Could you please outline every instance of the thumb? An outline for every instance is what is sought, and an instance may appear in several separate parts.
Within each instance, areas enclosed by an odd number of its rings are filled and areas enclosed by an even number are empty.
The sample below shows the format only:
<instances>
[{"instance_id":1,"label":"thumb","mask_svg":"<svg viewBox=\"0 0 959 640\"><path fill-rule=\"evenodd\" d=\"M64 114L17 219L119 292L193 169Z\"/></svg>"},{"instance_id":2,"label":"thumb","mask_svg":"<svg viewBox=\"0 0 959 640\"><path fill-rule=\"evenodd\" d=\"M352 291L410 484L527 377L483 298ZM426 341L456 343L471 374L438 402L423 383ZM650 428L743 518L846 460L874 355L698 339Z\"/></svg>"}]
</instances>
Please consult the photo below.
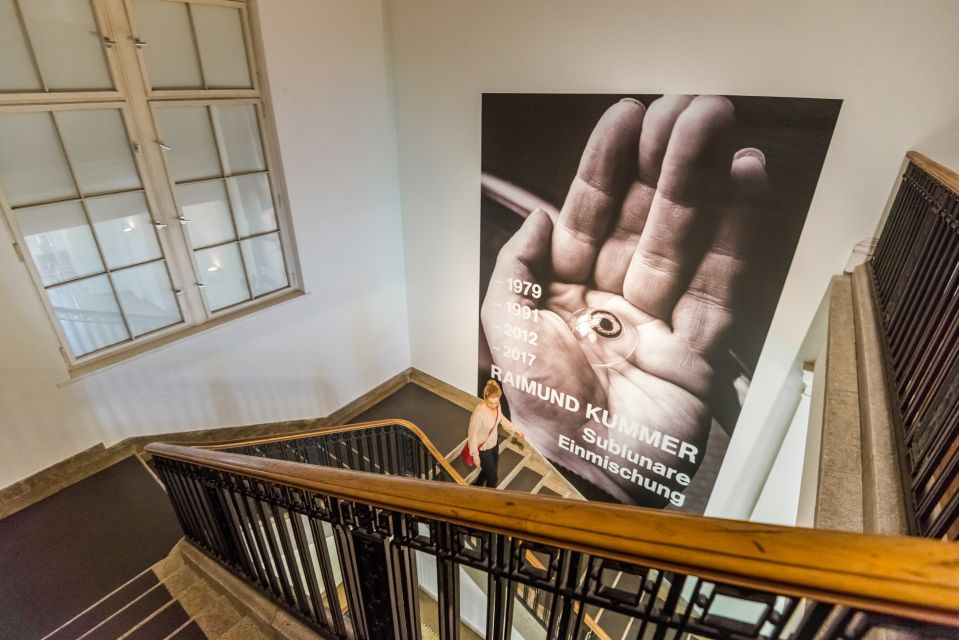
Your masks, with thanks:
<instances>
[{"instance_id":1,"label":"thumb","mask_svg":"<svg viewBox=\"0 0 959 640\"><path fill-rule=\"evenodd\" d=\"M529 215L520 228L502 248L498 256L491 280L487 297L494 296L500 302L516 301L522 303L528 303L532 297L531 292L515 292L509 286L509 279L519 280L538 284L544 289L550 278L550 252L553 224L546 211L538 208ZM538 300L533 300L533 306L538 306Z\"/></svg>"},{"instance_id":2,"label":"thumb","mask_svg":"<svg viewBox=\"0 0 959 640\"><path fill-rule=\"evenodd\" d=\"M509 308L518 304L532 309L540 306L550 279L550 251L553 228L553 222L544 210L536 209L529 215L520 228L501 249L496 262L481 311L481 318L484 330L488 336L492 328ZM511 282L523 282L518 291L511 286ZM528 288L524 283L531 283Z\"/></svg>"}]
</instances>

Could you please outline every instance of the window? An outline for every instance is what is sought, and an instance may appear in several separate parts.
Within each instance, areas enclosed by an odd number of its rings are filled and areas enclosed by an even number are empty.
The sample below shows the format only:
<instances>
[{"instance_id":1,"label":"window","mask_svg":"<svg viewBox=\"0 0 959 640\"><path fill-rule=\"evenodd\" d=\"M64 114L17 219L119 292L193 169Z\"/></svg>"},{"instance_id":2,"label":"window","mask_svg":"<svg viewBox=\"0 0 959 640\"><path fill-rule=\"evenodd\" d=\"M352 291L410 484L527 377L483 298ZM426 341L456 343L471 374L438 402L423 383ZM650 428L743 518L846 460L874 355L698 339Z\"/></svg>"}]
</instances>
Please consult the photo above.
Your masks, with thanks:
<instances>
[{"instance_id":1,"label":"window","mask_svg":"<svg viewBox=\"0 0 959 640\"><path fill-rule=\"evenodd\" d=\"M127 353L287 296L299 287L288 215L281 205L281 183L275 165L268 107L261 92L246 4L235 0L0 0L0 167L0 204L17 248L53 320L68 364L76 367Z\"/></svg>"}]
</instances>

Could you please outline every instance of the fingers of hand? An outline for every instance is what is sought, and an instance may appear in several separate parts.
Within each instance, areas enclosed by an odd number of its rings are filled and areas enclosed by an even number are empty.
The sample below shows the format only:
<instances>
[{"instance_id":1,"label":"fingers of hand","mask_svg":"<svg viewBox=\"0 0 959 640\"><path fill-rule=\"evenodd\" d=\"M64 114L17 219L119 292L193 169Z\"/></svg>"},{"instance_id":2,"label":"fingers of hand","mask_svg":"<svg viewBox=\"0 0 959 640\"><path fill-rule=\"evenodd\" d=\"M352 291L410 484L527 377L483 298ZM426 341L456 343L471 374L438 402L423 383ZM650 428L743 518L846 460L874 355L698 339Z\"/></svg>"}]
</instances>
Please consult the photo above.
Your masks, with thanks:
<instances>
[{"instance_id":1,"label":"fingers of hand","mask_svg":"<svg viewBox=\"0 0 959 640\"><path fill-rule=\"evenodd\" d=\"M646 112L639 141L638 154L639 161L638 174L628 190L613 230L602 246L597 259L594 276L596 286L601 290L622 294L626 273L647 220L655 193L669 139L677 118L692 100L692 96L663 96L651 103Z\"/></svg>"},{"instance_id":2,"label":"fingers of hand","mask_svg":"<svg viewBox=\"0 0 959 640\"><path fill-rule=\"evenodd\" d=\"M553 239L552 265L558 280L573 283L586 282L592 272L598 251L606 235L612 218L618 213L624 192L637 175L637 148L645 114L645 107L634 99L624 99L608 109L594 128L583 154L578 171L563 206Z\"/></svg>"},{"instance_id":3,"label":"fingers of hand","mask_svg":"<svg viewBox=\"0 0 959 640\"><path fill-rule=\"evenodd\" d=\"M663 160L676 122L679 117L689 106L693 100L693 96L683 95L666 95L655 100L648 108L639 145L639 178L641 182L654 189L658 183L662 169Z\"/></svg>"},{"instance_id":4,"label":"fingers of hand","mask_svg":"<svg viewBox=\"0 0 959 640\"><path fill-rule=\"evenodd\" d=\"M594 280L598 289L622 295L626 273L644 227L655 190L642 182L634 181L630 187L624 200L621 214L616 226L604 242L598 254L594 271Z\"/></svg>"},{"instance_id":5,"label":"fingers of hand","mask_svg":"<svg viewBox=\"0 0 959 640\"><path fill-rule=\"evenodd\" d=\"M712 245L703 258L688 290L677 304L673 319L674 330L696 351L710 356L725 347L725 337L732 324L735 304L743 294L742 288L750 251L757 240L757 216L761 215L768 182L763 153L756 149L742 149L734 155L730 170L732 199L718 226Z\"/></svg>"},{"instance_id":6,"label":"fingers of hand","mask_svg":"<svg viewBox=\"0 0 959 640\"><path fill-rule=\"evenodd\" d=\"M660 319L669 320L676 303L686 289L706 247L699 241L715 221L708 217L727 185L729 167L721 164L724 148L724 138L734 121L733 105L728 99L718 96L698 96L678 117L669 140L648 218L626 274L623 286L624 296L640 309Z\"/></svg>"}]
</instances>

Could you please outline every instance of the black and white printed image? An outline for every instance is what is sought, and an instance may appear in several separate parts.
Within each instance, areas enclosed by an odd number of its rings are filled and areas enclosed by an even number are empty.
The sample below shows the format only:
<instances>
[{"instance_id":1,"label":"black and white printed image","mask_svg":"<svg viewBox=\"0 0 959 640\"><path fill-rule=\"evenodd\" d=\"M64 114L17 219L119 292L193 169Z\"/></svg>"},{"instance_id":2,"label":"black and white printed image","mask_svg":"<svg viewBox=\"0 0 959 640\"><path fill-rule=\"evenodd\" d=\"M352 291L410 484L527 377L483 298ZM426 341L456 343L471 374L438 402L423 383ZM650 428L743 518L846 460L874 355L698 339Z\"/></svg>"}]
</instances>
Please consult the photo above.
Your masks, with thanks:
<instances>
[{"instance_id":1,"label":"black and white printed image","mask_svg":"<svg viewBox=\"0 0 959 640\"><path fill-rule=\"evenodd\" d=\"M840 100L728 96L485 94L483 101L479 368L478 386L493 378L503 386L505 411L525 430L529 441L586 498L702 514L748 391L815 189L841 105Z\"/></svg>"}]
</instances>

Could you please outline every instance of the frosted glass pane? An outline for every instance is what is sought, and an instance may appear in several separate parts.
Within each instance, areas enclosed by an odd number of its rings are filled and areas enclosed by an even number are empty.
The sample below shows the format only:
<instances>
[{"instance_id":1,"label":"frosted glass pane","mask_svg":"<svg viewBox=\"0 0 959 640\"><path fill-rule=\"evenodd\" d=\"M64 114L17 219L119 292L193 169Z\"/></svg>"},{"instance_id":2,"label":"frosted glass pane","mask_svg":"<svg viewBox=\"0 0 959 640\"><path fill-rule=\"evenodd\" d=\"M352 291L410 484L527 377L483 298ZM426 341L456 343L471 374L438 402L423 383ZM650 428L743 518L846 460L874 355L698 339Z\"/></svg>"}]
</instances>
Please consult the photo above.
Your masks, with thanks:
<instances>
[{"instance_id":1,"label":"frosted glass pane","mask_svg":"<svg viewBox=\"0 0 959 640\"><path fill-rule=\"evenodd\" d=\"M257 296L286 287L288 284L281 245L277 234L272 234L241 241L241 247L251 286L253 290L253 295Z\"/></svg>"},{"instance_id":2,"label":"frosted glass pane","mask_svg":"<svg viewBox=\"0 0 959 640\"><path fill-rule=\"evenodd\" d=\"M158 110L161 133L164 143L172 149L166 152L176 182L221 176L221 171L208 112L206 107L167 107Z\"/></svg>"},{"instance_id":3,"label":"frosted glass pane","mask_svg":"<svg viewBox=\"0 0 959 640\"><path fill-rule=\"evenodd\" d=\"M201 280L206 285L203 289L211 312L249 299L250 295L245 278L238 248L236 243L195 252L196 260Z\"/></svg>"},{"instance_id":4,"label":"frosted glass pane","mask_svg":"<svg viewBox=\"0 0 959 640\"><path fill-rule=\"evenodd\" d=\"M186 225L192 248L212 245L235 238L226 194L222 181L216 181L195 183L187 185L182 185L177 188L177 195L182 214L189 221Z\"/></svg>"},{"instance_id":5,"label":"frosted glass pane","mask_svg":"<svg viewBox=\"0 0 959 640\"><path fill-rule=\"evenodd\" d=\"M240 10L232 8L193 4L191 8L203 71L208 88L252 88L246 55Z\"/></svg>"},{"instance_id":6,"label":"frosted glass pane","mask_svg":"<svg viewBox=\"0 0 959 640\"><path fill-rule=\"evenodd\" d=\"M0 65L0 92L15 92L39 91L43 88L30 57L27 41L16 13L13 0L0 0L0 53L4 62Z\"/></svg>"},{"instance_id":7,"label":"frosted glass pane","mask_svg":"<svg viewBox=\"0 0 959 640\"><path fill-rule=\"evenodd\" d=\"M29 36L47 85L52 90L109 90L113 88L104 53L104 47L101 40L89 0L30 0L20 3Z\"/></svg>"},{"instance_id":8,"label":"frosted glass pane","mask_svg":"<svg viewBox=\"0 0 959 640\"><path fill-rule=\"evenodd\" d=\"M13 113L0 115L0 183L11 205L15 207L22 205L78 196L71 180L67 164L55 132L52 117L48 112L36 113Z\"/></svg>"},{"instance_id":9,"label":"frosted glass pane","mask_svg":"<svg viewBox=\"0 0 959 640\"><path fill-rule=\"evenodd\" d=\"M155 231L145 198L142 192L115 195L93 198L86 201L88 212L105 259L110 269L114 269L162 257Z\"/></svg>"},{"instance_id":10,"label":"frosted glass pane","mask_svg":"<svg viewBox=\"0 0 959 640\"><path fill-rule=\"evenodd\" d=\"M16 212L17 222L44 285L48 285L104 271L98 252L96 244L79 202L67 202L51 205L21 209Z\"/></svg>"},{"instance_id":11,"label":"frosted glass pane","mask_svg":"<svg viewBox=\"0 0 959 640\"><path fill-rule=\"evenodd\" d=\"M181 318L180 312L165 263L161 261L115 272L112 276L119 300L134 337L180 322Z\"/></svg>"},{"instance_id":12,"label":"frosted glass pane","mask_svg":"<svg viewBox=\"0 0 959 640\"><path fill-rule=\"evenodd\" d=\"M55 117L81 192L85 194L103 193L141 188L141 183L133 158L127 133L119 109L97 109L60 112Z\"/></svg>"},{"instance_id":13,"label":"frosted glass pane","mask_svg":"<svg viewBox=\"0 0 959 640\"><path fill-rule=\"evenodd\" d=\"M136 0L134 5L136 28L139 37L148 44L143 50L151 86L156 89L195 88L202 88L202 81L190 23L187 5L183 3L160 0Z\"/></svg>"},{"instance_id":14,"label":"frosted glass pane","mask_svg":"<svg viewBox=\"0 0 959 640\"><path fill-rule=\"evenodd\" d=\"M227 173L232 174L264 170L266 167L263 154L256 111L253 104L224 107L215 107L215 114L218 120L223 140L223 162Z\"/></svg>"},{"instance_id":15,"label":"frosted glass pane","mask_svg":"<svg viewBox=\"0 0 959 640\"><path fill-rule=\"evenodd\" d=\"M242 237L275 230L277 226L268 178L266 174L254 174L227 179L228 186L235 213L237 233Z\"/></svg>"},{"instance_id":16,"label":"frosted glass pane","mask_svg":"<svg viewBox=\"0 0 959 640\"><path fill-rule=\"evenodd\" d=\"M52 288L47 290L51 304L62 326L74 355L79 356L123 341L129 338L121 313L108 278L104 275Z\"/></svg>"}]
</instances>

